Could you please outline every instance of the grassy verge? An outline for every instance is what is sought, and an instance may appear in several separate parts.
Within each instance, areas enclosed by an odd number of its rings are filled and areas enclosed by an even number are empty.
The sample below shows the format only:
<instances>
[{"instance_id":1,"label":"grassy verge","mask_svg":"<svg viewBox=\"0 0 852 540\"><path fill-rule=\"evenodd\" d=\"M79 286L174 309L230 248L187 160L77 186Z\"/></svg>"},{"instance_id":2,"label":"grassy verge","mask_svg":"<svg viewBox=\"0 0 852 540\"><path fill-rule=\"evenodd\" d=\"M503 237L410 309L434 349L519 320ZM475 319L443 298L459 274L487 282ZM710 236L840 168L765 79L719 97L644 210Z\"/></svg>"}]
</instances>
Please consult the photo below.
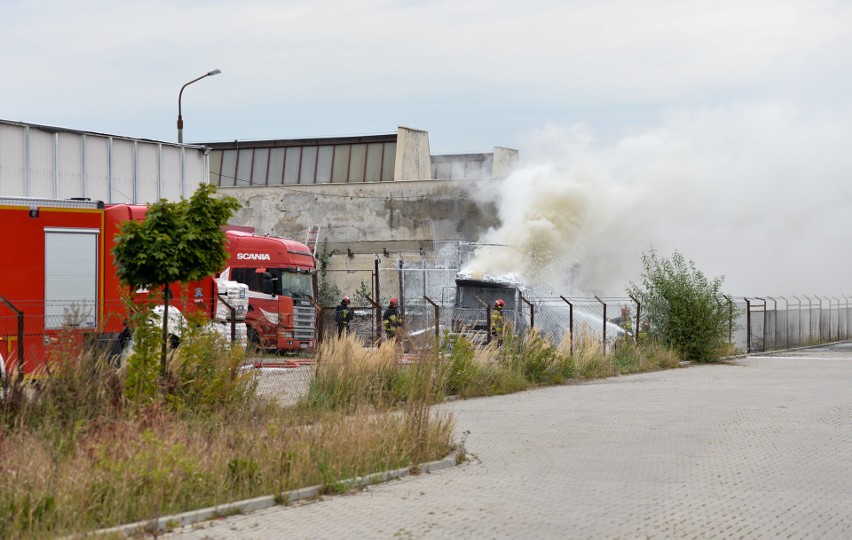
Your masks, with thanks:
<instances>
[{"instance_id":1,"label":"grassy verge","mask_svg":"<svg viewBox=\"0 0 852 540\"><path fill-rule=\"evenodd\" d=\"M617 343L614 351L604 356L596 339L580 335L576 343L553 344L533 331L523 336L506 336L502 346L477 346L462 337L445 339L420 353L418 361L401 366L401 347L392 342L370 350L351 337L324 343L315 357L316 374L305 397L294 407L285 408L257 397L255 378L240 369L245 357L216 337L190 333L171 356L165 375L159 372L158 328L139 326L133 355L120 371L92 352L71 347L52 366L51 375L9 388L0 402L0 537L53 537L136 521L312 485L323 485L331 492L345 489L341 480L441 458L453 447L453 418L430 413L430 405L450 395L464 397L504 394L539 386L678 366L676 354L655 344Z\"/></svg>"},{"instance_id":2,"label":"grassy verge","mask_svg":"<svg viewBox=\"0 0 852 540\"><path fill-rule=\"evenodd\" d=\"M560 384L572 380L595 378L678 367L680 358L673 350L652 342L640 345L624 340L617 342L613 351L604 355L599 341L582 335L573 348L568 340L556 345L534 331L521 336L507 335L501 348L493 343L485 346L477 345L462 336L445 336L442 342L421 353L418 361L410 365L398 365L399 347L393 342L383 345L376 350L363 349L353 338L327 342L318 352L316 375L300 405L302 410L354 410L365 406L387 408L412 401L413 392L424 403L433 403L448 396L469 397L507 394L543 385Z\"/></svg>"},{"instance_id":3,"label":"grassy verge","mask_svg":"<svg viewBox=\"0 0 852 540\"><path fill-rule=\"evenodd\" d=\"M56 537L308 486L323 485L330 491L340 490L344 479L445 457L451 447L453 427L451 418L429 416L423 396L409 384L408 406L400 413L366 403L338 411L332 407L284 408L256 396L254 377L238 368L243 362L242 354L213 336L189 335L171 356L165 376L158 372L157 342L138 329L135 351L124 369L117 370L91 351L74 348L52 366L51 375L14 385L0 400L0 538Z\"/></svg>"}]
</instances>

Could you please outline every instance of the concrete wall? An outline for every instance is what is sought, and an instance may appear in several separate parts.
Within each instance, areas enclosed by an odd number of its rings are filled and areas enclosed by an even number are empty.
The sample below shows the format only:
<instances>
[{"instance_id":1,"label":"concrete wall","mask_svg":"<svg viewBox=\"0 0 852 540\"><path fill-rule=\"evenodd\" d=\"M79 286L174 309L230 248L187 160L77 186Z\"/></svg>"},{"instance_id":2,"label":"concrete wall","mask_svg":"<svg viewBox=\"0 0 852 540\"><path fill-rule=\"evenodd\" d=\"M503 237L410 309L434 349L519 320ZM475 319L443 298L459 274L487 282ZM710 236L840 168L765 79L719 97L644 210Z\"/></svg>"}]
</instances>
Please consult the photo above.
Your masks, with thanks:
<instances>
[{"instance_id":1,"label":"concrete wall","mask_svg":"<svg viewBox=\"0 0 852 540\"><path fill-rule=\"evenodd\" d=\"M395 166L394 181L409 180L423 180L431 178L431 157L428 132L399 126L398 128L396 161Z\"/></svg>"},{"instance_id":2,"label":"concrete wall","mask_svg":"<svg viewBox=\"0 0 852 540\"><path fill-rule=\"evenodd\" d=\"M489 228L497 225L497 212L495 204L481 194L493 191L498 180L405 181L381 183L241 188L219 188L218 193L236 198L244 205L231 220L231 224L254 226L257 233L288 237L304 242L310 225L320 225L320 243L326 240L328 249L342 253L369 254L373 252L432 251L436 242L460 240L473 241Z\"/></svg>"},{"instance_id":3,"label":"concrete wall","mask_svg":"<svg viewBox=\"0 0 852 540\"><path fill-rule=\"evenodd\" d=\"M218 193L236 198L243 206L230 221L234 225L254 226L256 233L287 237L304 242L311 225L319 226L319 250L332 255L329 261L329 280L350 296L362 282L369 282L378 255L381 268L396 268L401 261L414 262L424 258L437 260L436 252L450 243L460 251L459 242L475 242L488 228L499 226L494 195L500 181L518 166L518 151L495 146L492 169L488 178L433 180L428 132L399 126L397 133L394 182L307 184L268 186L219 187Z\"/></svg>"},{"instance_id":4,"label":"concrete wall","mask_svg":"<svg viewBox=\"0 0 852 540\"><path fill-rule=\"evenodd\" d=\"M500 178L509 176L519 165L519 154L517 150L503 147L494 147L493 158L493 165L492 176Z\"/></svg>"}]
</instances>

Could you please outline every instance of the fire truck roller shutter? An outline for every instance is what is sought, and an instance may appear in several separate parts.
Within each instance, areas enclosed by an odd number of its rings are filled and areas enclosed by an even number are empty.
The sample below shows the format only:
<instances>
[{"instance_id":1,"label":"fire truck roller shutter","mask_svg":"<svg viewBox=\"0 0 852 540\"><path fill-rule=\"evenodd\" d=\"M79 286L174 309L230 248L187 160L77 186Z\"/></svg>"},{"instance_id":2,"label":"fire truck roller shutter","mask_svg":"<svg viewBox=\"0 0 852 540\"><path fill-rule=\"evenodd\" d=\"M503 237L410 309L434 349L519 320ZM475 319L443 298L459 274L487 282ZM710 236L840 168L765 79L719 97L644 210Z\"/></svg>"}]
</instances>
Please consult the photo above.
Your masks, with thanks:
<instances>
[{"instance_id":1,"label":"fire truck roller shutter","mask_svg":"<svg viewBox=\"0 0 852 540\"><path fill-rule=\"evenodd\" d=\"M45 228L45 328L55 329L60 328L67 322L79 327L97 327L97 309L98 249L99 231L95 229L69 228ZM66 320L71 316L75 320Z\"/></svg>"}]
</instances>

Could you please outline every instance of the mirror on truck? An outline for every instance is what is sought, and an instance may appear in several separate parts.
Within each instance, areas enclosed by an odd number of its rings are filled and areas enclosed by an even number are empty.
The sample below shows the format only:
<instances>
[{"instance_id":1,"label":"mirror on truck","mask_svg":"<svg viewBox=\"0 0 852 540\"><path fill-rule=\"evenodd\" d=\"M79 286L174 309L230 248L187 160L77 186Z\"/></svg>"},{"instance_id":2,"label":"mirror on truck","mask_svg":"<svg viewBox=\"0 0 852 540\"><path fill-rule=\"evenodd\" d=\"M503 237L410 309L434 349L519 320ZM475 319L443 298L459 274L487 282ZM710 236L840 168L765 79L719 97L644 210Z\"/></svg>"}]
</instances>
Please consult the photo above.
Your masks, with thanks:
<instances>
[{"instance_id":1,"label":"mirror on truck","mask_svg":"<svg viewBox=\"0 0 852 540\"><path fill-rule=\"evenodd\" d=\"M275 285L277 280L270 272L265 272L261 273L262 281L262 292L265 294L273 295L277 294Z\"/></svg>"}]
</instances>

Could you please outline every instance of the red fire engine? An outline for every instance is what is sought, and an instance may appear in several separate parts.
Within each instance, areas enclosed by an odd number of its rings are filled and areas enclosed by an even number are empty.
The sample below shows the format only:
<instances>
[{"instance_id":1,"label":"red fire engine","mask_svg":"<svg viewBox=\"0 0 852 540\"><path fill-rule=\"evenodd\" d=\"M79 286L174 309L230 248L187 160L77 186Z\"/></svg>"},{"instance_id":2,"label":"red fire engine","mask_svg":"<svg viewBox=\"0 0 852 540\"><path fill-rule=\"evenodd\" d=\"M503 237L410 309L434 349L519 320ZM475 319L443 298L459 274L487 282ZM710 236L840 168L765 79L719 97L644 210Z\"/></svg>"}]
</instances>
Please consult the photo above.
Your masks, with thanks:
<instances>
[{"instance_id":1,"label":"red fire engine","mask_svg":"<svg viewBox=\"0 0 852 540\"><path fill-rule=\"evenodd\" d=\"M0 197L0 353L7 369L23 354L25 373L32 373L44 366L51 344L56 342L62 332L67 330L93 332L99 340L117 342L125 327L127 313L122 297L131 291L119 284L111 252L114 237L123 221L144 218L147 208L141 205L105 205L101 202L85 200L61 200ZM223 322L232 312L223 308L222 297L238 311L235 320L248 324L248 337L260 347L293 350L314 349L316 336L315 275L314 258L307 247L297 242L228 230L230 261L220 274L198 282L171 286L173 295L169 312L181 318L181 313L194 312L203 314L213 321ZM136 291L137 299L147 291Z\"/></svg>"}]
</instances>

